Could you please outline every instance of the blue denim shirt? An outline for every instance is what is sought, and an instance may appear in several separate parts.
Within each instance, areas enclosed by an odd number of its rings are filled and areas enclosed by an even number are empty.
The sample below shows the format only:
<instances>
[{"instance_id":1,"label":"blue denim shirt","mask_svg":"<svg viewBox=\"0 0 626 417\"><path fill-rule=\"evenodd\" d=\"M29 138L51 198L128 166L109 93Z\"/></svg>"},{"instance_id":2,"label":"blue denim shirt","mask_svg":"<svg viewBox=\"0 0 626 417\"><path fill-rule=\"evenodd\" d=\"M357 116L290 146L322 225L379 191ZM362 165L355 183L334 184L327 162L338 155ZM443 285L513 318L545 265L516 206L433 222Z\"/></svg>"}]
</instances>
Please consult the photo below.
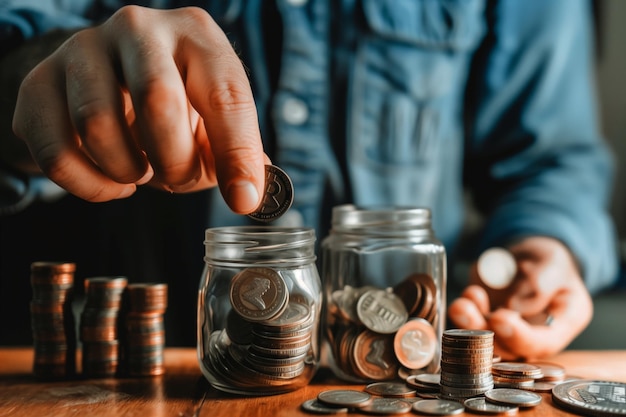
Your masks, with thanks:
<instances>
[{"instance_id":1,"label":"blue denim shirt","mask_svg":"<svg viewBox=\"0 0 626 417\"><path fill-rule=\"evenodd\" d=\"M286 0L150 1L134 2L153 7L175 7L193 4L206 8L229 36L248 69L257 104L262 134L273 162L285 169L294 181L295 201L284 222L315 227L320 238L328 232L328 206L346 202L367 205L425 206L432 209L435 232L452 252L464 225L465 189L472 192L472 201L486 219L483 233L473 249L477 251L527 235L546 235L562 240L577 257L591 292L604 287L615 278L617 266L614 230L606 207L611 187L613 161L599 133L593 87L590 11L583 0L505 0L486 4L484 0ZM26 39L56 27L81 26L105 18L126 2L119 0L0 0L0 26L18 28ZM209 225L240 224L248 219L230 212L218 194L211 202Z\"/></svg>"}]
</instances>

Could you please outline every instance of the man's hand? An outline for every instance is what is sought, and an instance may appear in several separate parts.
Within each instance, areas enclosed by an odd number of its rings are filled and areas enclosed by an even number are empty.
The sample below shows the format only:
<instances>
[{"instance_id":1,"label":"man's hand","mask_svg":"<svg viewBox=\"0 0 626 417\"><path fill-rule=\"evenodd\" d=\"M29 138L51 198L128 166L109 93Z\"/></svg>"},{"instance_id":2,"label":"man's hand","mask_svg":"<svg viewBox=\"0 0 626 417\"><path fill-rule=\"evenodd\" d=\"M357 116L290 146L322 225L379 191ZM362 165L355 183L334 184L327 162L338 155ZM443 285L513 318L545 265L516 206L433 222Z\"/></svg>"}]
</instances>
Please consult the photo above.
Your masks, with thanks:
<instances>
[{"instance_id":1,"label":"man's hand","mask_svg":"<svg viewBox=\"0 0 626 417\"><path fill-rule=\"evenodd\" d=\"M86 200L96 202L126 197L134 193L137 185L147 183L174 192L188 192L218 185L232 211L243 214L251 212L259 205L264 183L264 166L269 160L263 153L255 105L245 70L225 35L207 13L198 8L183 8L165 11L129 6L121 9L101 26L77 32L27 76L20 87L13 123L14 132L26 142L35 161L47 176L66 190Z\"/></svg>"},{"instance_id":2,"label":"man's hand","mask_svg":"<svg viewBox=\"0 0 626 417\"><path fill-rule=\"evenodd\" d=\"M546 237L529 237L508 248L516 259L518 272L514 282L508 289L494 290L485 287L474 277L459 299L449 305L448 314L453 324L458 327L472 329L492 329L495 334L495 353L507 360L544 358L557 353L567 347L570 342L584 330L591 320L593 312L592 299L585 286L578 267L568 249L558 240Z\"/></svg>"}]
</instances>

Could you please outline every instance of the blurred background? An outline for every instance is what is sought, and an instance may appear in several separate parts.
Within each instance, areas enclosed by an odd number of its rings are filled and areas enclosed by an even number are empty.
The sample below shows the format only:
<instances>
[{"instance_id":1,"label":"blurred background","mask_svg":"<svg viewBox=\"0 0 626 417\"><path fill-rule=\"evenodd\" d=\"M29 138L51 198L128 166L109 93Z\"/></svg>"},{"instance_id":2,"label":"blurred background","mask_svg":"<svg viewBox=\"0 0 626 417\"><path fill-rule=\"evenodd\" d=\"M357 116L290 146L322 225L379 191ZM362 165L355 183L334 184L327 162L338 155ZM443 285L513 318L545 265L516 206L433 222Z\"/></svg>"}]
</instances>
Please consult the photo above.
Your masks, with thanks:
<instances>
[{"instance_id":1,"label":"blurred background","mask_svg":"<svg viewBox=\"0 0 626 417\"><path fill-rule=\"evenodd\" d=\"M597 35L597 87L602 126L605 137L615 154L617 169L612 204L612 209L621 244L622 276L616 288L596 297L595 304L594 318L590 326L570 345L570 349L626 349L626 310L626 130L626 24L626 0L594 0Z\"/></svg>"}]
</instances>

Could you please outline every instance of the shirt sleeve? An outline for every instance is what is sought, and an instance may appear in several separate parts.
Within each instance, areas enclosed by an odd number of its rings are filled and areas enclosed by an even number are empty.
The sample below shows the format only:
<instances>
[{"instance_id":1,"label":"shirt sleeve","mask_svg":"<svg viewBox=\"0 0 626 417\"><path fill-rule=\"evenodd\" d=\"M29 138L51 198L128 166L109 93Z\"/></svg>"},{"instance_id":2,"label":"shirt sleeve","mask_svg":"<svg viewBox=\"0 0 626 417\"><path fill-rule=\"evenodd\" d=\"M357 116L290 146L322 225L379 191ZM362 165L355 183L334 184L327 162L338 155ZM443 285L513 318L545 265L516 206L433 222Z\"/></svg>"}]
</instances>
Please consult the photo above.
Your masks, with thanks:
<instances>
[{"instance_id":1,"label":"shirt sleeve","mask_svg":"<svg viewBox=\"0 0 626 417\"><path fill-rule=\"evenodd\" d=\"M599 132L594 93L591 11L588 4L582 0L533 0L529 1L505 0L496 4L488 13L489 30L483 44L475 55L472 73L468 82L467 131L465 177L476 198L476 204L487 220L480 248L503 244L516 238L533 235L552 236L567 245L578 261L588 288L594 293L608 286L616 279L618 267L615 230L608 210L614 164L613 157Z\"/></svg>"},{"instance_id":2,"label":"shirt sleeve","mask_svg":"<svg viewBox=\"0 0 626 417\"><path fill-rule=\"evenodd\" d=\"M26 40L38 36L55 29L71 29L85 27L90 24L88 19L81 16L76 8L69 7L65 8L59 6L58 2L47 0L25 0L13 1L9 0L2 3L0 7L0 58ZM39 200L47 201L56 199L65 194L63 190L44 176L27 176L7 167L0 166L0 215L15 213L25 208L33 202ZM77 4L81 2L73 2Z\"/></svg>"}]
</instances>

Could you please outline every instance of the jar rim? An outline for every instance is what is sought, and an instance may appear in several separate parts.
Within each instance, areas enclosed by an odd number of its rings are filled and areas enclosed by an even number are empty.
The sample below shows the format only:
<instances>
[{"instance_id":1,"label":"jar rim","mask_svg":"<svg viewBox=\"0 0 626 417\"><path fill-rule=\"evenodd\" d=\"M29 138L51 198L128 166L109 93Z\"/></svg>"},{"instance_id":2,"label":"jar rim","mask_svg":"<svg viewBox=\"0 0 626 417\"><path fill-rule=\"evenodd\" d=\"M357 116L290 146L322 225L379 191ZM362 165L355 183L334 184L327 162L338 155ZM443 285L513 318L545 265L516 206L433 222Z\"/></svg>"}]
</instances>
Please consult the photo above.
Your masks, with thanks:
<instances>
[{"instance_id":1,"label":"jar rim","mask_svg":"<svg viewBox=\"0 0 626 417\"><path fill-rule=\"evenodd\" d=\"M334 207L332 215L332 228L338 230L354 230L378 228L386 230L406 230L412 228L426 229L431 227L431 209L424 207L402 206L357 206L348 204Z\"/></svg>"}]
</instances>

